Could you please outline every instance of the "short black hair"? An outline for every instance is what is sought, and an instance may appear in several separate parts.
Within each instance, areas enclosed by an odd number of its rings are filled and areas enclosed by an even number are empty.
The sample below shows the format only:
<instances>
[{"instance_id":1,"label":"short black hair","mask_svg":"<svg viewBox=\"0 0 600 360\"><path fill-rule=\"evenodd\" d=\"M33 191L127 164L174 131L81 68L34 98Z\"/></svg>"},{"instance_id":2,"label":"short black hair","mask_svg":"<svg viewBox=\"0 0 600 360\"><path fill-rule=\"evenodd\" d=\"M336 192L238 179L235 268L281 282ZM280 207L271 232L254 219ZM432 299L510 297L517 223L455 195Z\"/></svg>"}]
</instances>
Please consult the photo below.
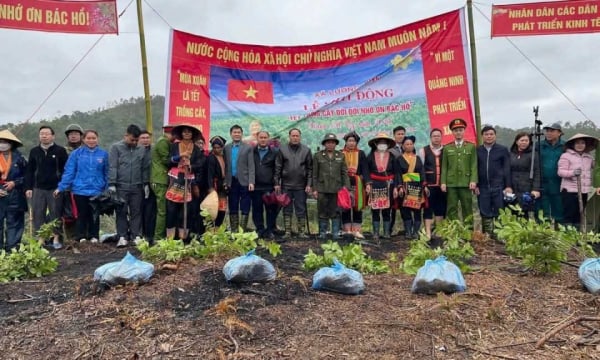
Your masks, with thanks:
<instances>
[{"instance_id":1,"label":"short black hair","mask_svg":"<svg viewBox=\"0 0 600 360\"><path fill-rule=\"evenodd\" d=\"M52 127L51 127L47 125L43 125L39 128L38 132L44 129L46 129L50 130L52 135L55 135L55 132Z\"/></svg>"},{"instance_id":2,"label":"short black hair","mask_svg":"<svg viewBox=\"0 0 600 360\"><path fill-rule=\"evenodd\" d=\"M301 130L297 128L292 128L288 131L288 135L291 135L291 132L294 131L298 131L300 135L302 134Z\"/></svg>"},{"instance_id":3,"label":"short black hair","mask_svg":"<svg viewBox=\"0 0 600 360\"><path fill-rule=\"evenodd\" d=\"M395 126L397 127L393 128L393 134L395 135L396 132L401 130L405 132L406 132L406 128L405 127L400 125L401 126Z\"/></svg>"},{"instance_id":4,"label":"short black hair","mask_svg":"<svg viewBox=\"0 0 600 360\"><path fill-rule=\"evenodd\" d=\"M127 134L132 136L135 138L139 138L139 137L141 134L141 130L139 126L134 124L131 124L127 127L126 132Z\"/></svg>"},{"instance_id":5,"label":"short black hair","mask_svg":"<svg viewBox=\"0 0 600 360\"><path fill-rule=\"evenodd\" d=\"M260 135L262 133L266 134L269 138L270 136L270 135L268 131L264 130L260 130L259 133L258 131L256 136L258 137L258 135Z\"/></svg>"},{"instance_id":6,"label":"short black hair","mask_svg":"<svg viewBox=\"0 0 600 360\"><path fill-rule=\"evenodd\" d=\"M152 133L147 130L143 129L142 131L141 129L140 136L143 135L147 134L148 135L152 136Z\"/></svg>"},{"instance_id":7,"label":"short black hair","mask_svg":"<svg viewBox=\"0 0 600 360\"><path fill-rule=\"evenodd\" d=\"M439 133L443 135L443 133L441 129L437 128L433 128L432 130L431 128L430 134L429 132L430 138L434 132L441 132Z\"/></svg>"},{"instance_id":8,"label":"short black hair","mask_svg":"<svg viewBox=\"0 0 600 360\"><path fill-rule=\"evenodd\" d=\"M229 131L231 135L232 131L238 129L243 133L243 129L240 125L236 124L232 125Z\"/></svg>"},{"instance_id":9,"label":"short black hair","mask_svg":"<svg viewBox=\"0 0 600 360\"><path fill-rule=\"evenodd\" d=\"M496 130L493 126L489 125L484 125L484 126L481 131L481 135L482 135L486 132L491 130L492 132L493 130L494 134L496 134Z\"/></svg>"}]
</instances>

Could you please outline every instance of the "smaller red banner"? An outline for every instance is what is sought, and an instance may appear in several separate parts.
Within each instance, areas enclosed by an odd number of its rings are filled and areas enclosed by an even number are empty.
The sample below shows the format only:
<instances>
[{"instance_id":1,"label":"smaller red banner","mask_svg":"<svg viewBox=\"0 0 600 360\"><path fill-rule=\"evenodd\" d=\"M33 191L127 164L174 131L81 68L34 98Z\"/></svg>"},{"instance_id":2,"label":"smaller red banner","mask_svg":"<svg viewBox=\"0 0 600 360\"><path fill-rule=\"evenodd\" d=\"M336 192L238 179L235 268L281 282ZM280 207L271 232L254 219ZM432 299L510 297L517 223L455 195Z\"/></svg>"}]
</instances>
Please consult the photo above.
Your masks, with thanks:
<instances>
[{"instance_id":1,"label":"smaller red banner","mask_svg":"<svg viewBox=\"0 0 600 360\"><path fill-rule=\"evenodd\" d=\"M251 102L255 103L274 104L273 87L271 82L264 81L242 80L228 80L228 101L234 101Z\"/></svg>"},{"instance_id":2,"label":"smaller red banner","mask_svg":"<svg viewBox=\"0 0 600 360\"><path fill-rule=\"evenodd\" d=\"M90 34L118 34L118 20L116 4L116 0L92 1L68 1L46 0L0 0L0 28L9 28L22 30Z\"/></svg>"},{"instance_id":3,"label":"smaller red banner","mask_svg":"<svg viewBox=\"0 0 600 360\"><path fill-rule=\"evenodd\" d=\"M492 22L491 37L508 36L545 35L560 34L589 33L600 32L600 0L568 0L564 1L543 2L503 5L492 5Z\"/></svg>"}]
</instances>

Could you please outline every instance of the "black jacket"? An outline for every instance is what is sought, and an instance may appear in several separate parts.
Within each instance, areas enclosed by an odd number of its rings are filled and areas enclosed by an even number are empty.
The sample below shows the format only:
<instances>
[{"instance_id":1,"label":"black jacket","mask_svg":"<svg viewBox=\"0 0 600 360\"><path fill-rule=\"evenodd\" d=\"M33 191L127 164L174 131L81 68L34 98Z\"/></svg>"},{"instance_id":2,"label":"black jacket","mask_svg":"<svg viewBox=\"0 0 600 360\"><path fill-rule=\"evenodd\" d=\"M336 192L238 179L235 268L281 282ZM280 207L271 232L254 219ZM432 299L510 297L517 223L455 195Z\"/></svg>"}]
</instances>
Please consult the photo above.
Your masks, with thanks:
<instances>
[{"instance_id":1,"label":"black jacket","mask_svg":"<svg viewBox=\"0 0 600 360\"><path fill-rule=\"evenodd\" d=\"M30 149L28 164L25 174L25 190L31 190L35 188L46 190L52 190L57 189L68 157L65 147L54 144L45 151L39 145Z\"/></svg>"},{"instance_id":2,"label":"black jacket","mask_svg":"<svg viewBox=\"0 0 600 360\"><path fill-rule=\"evenodd\" d=\"M478 170L478 186L481 188L486 188L499 187L503 189L511 186L510 157L508 148L502 145L495 143L489 152L484 145L477 146Z\"/></svg>"},{"instance_id":3,"label":"black jacket","mask_svg":"<svg viewBox=\"0 0 600 360\"><path fill-rule=\"evenodd\" d=\"M274 186L275 164L278 152L279 151L269 148L261 161L260 157L258 147L257 145L252 151L250 155L254 157L255 175L255 191L272 191Z\"/></svg>"},{"instance_id":4,"label":"black jacket","mask_svg":"<svg viewBox=\"0 0 600 360\"><path fill-rule=\"evenodd\" d=\"M524 192L539 191L540 189L540 178L539 153L536 151L534 159L533 170L533 179L530 179L530 173L532 165L532 146L520 153L515 149L511 149L510 157L511 171L511 182L513 191L519 196Z\"/></svg>"},{"instance_id":5,"label":"black jacket","mask_svg":"<svg viewBox=\"0 0 600 360\"><path fill-rule=\"evenodd\" d=\"M294 145L287 144L281 146L276 160L275 181L276 185L281 185L284 189L297 190L303 190L308 186L312 186L312 173L313 171L312 156L310 149L304 144Z\"/></svg>"}]
</instances>

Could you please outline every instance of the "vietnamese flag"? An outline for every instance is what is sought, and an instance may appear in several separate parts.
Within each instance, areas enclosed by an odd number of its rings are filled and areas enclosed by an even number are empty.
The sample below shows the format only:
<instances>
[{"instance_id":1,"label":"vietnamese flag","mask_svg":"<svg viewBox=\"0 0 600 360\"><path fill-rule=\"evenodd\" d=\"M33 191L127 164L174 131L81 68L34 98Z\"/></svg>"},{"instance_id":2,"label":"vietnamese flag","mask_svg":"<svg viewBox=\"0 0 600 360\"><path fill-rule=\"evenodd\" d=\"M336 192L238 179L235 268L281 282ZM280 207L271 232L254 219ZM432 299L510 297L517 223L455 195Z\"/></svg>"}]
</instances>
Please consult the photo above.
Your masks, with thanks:
<instances>
[{"instance_id":1,"label":"vietnamese flag","mask_svg":"<svg viewBox=\"0 0 600 360\"><path fill-rule=\"evenodd\" d=\"M234 101L251 102L255 103L272 104L274 103L273 88L272 82L266 81L242 80L228 80L228 101Z\"/></svg>"}]
</instances>

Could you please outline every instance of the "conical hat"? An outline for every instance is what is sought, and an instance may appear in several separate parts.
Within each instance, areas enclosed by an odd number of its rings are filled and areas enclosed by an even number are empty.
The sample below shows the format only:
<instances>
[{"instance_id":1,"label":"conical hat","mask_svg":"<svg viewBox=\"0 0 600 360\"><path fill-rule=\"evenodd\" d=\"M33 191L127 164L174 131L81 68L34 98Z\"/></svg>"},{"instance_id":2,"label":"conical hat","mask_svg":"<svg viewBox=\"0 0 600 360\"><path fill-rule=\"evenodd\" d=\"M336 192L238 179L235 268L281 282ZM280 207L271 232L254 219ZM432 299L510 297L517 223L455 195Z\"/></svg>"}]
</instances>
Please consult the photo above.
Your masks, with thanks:
<instances>
[{"instance_id":1,"label":"conical hat","mask_svg":"<svg viewBox=\"0 0 600 360\"><path fill-rule=\"evenodd\" d=\"M23 145L22 143L11 131L7 130L1 130L0 133L0 139L8 140L14 144L14 147L19 147Z\"/></svg>"},{"instance_id":2,"label":"conical hat","mask_svg":"<svg viewBox=\"0 0 600 360\"><path fill-rule=\"evenodd\" d=\"M213 221L217 218L218 214L219 201L217 191L213 191L207 195L200 205L200 208L208 211Z\"/></svg>"},{"instance_id":3,"label":"conical hat","mask_svg":"<svg viewBox=\"0 0 600 360\"><path fill-rule=\"evenodd\" d=\"M376 143L380 140L385 140L388 144L388 148L393 148L396 144L395 140L388 135L387 133L383 132L379 132L374 138L368 141L368 145L373 148L377 147L376 146Z\"/></svg>"},{"instance_id":4,"label":"conical hat","mask_svg":"<svg viewBox=\"0 0 600 360\"><path fill-rule=\"evenodd\" d=\"M595 149L598 145L598 139L592 136L580 133L577 133L567 140L566 144L564 145L568 148L572 148L576 139L584 139L586 143L586 147L585 151L588 152Z\"/></svg>"}]
</instances>

